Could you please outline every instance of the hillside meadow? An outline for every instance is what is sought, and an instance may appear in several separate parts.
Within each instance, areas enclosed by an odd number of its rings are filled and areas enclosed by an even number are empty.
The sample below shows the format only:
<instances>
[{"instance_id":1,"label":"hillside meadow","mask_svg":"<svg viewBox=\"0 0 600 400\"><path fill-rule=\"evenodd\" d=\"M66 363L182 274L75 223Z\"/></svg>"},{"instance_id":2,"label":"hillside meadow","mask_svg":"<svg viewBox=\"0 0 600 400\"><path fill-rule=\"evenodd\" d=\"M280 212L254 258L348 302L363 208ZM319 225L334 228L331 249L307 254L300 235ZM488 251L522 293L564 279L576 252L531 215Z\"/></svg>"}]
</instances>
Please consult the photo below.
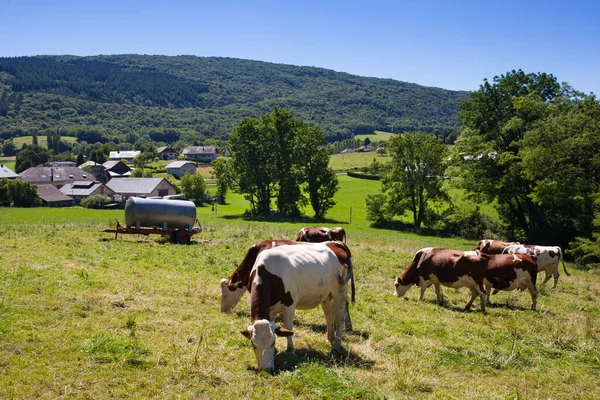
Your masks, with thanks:
<instances>
[{"instance_id":1,"label":"hillside meadow","mask_svg":"<svg viewBox=\"0 0 600 400\"><path fill-rule=\"evenodd\" d=\"M461 311L470 296L466 290L444 289L444 305L436 304L433 288L426 293L425 302L418 302L419 290L413 287L401 300L393 296L394 276L400 274L420 247L435 246L466 250L475 247L475 242L458 238L443 238L370 228L365 218L364 195L377 190L379 182L340 177L341 187L335 199L339 201L325 222L246 219L241 216L246 206L240 195L230 194L229 205L196 209L203 232L192 239L191 245L176 245L158 236L120 235L98 232L124 219L123 210L86 210L78 207L58 209L39 208L31 209L0 208L0 399L51 398L249 398L314 399L318 398L461 399L596 399L600 390L600 273L580 271L568 263L570 277L562 273L556 290L541 286L537 312L529 310L532 300L527 292L500 293L493 296L487 314L481 314L477 301L470 312ZM285 353L286 339L278 339L275 373L256 372L256 361L248 340L238 332L249 324L248 294L228 315L219 311L220 279L230 275L250 245L264 239L294 238L300 227L320 224L344 226L355 265L357 301L350 309L355 332L344 332L342 354L331 354L325 333L325 323L321 308L295 313L296 355Z\"/></svg>"}]
</instances>

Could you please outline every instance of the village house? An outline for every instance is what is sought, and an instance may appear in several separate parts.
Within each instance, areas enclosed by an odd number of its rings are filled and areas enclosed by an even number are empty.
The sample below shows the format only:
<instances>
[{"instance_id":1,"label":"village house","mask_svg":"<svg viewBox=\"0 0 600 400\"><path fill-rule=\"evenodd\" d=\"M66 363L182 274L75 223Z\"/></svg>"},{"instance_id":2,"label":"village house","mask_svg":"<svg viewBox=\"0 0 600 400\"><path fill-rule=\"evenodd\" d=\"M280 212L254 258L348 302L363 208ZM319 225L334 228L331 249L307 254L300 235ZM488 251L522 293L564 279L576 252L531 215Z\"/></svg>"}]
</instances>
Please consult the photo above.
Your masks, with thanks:
<instances>
[{"instance_id":1,"label":"village house","mask_svg":"<svg viewBox=\"0 0 600 400\"><path fill-rule=\"evenodd\" d=\"M114 192L116 201L125 201L130 197L161 197L176 194L176 189L170 182L163 178L122 178L120 179L111 179L106 185L106 187Z\"/></svg>"},{"instance_id":2,"label":"village house","mask_svg":"<svg viewBox=\"0 0 600 400\"><path fill-rule=\"evenodd\" d=\"M175 150L168 146L162 146L157 148L157 152L158 156L161 160L176 160L178 155L178 154Z\"/></svg>"},{"instance_id":3,"label":"village house","mask_svg":"<svg viewBox=\"0 0 600 400\"><path fill-rule=\"evenodd\" d=\"M74 200L75 204L79 204L82 200L90 196L95 195L106 195L112 200L114 197L114 191L106 187L103 183L96 181L97 182L89 181L77 181L72 183L67 184L60 188L60 191L64 194L70 197Z\"/></svg>"},{"instance_id":4,"label":"village house","mask_svg":"<svg viewBox=\"0 0 600 400\"><path fill-rule=\"evenodd\" d=\"M43 205L49 207L63 207L70 206L74 205L74 200L70 197L61 192L60 190L51 184L38 184L36 191L41 200Z\"/></svg>"},{"instance_id":5,"label":"village house","mask_svg":"<svg viewBox=\"0 0 600 400\"><path fill-rule=\"evenodd\" d=\"M187 160L193 160L207 162L211 162L217 158L216 148L213 146L191 146L183 149L182 153Z\"/></svg>"},{"instance_id":6,"label":"village house","mask_svg":"<svg viewBox=\"0 0 600 400\"><path fill-rule=\"evenodd\" d=\"M102 165L104 168L104 173L105 183L113 178L122 178L131 176L132 169L126 164L120 160L116 161L113 160L104 162Z\"/></svg>"},{"instance_id":7,"label":"village house","mask_svg":"<svg viewBox=\"0 0 600 400\"><path fill-rule=\"evenodd\" d=\"M184 176L187 173L193 176L196 172L196 166L192 162L188 161L174 161L169 164L165 167L168 174L174 175L180 178Z\"/></svg>"},{"instance_id":8,"label":"village house","mask_svg":"<svg viewBox=\"0 0 600 400\"><path fill-rule=\"evenodd\" d=\"M4 178L9 179L16 179L20 176L14 172L6 166L4 164L0 164L0 179Z\"/></svg>"},{"instance_id":9,"label":"village house","mask_svg":"<svg viewBox=\"0 0 600 400\"><path fill-rule=\"evenodd\" d=\"M109 153L109 160L117 161L122 160L123 160L128 163L132 163L134 158L140 155L142 151L112 151L110 152Z\"/></svg>"},{"instance_id":10,"label":"village house","mask_svg":"<svg viewBox=\"0 0 600 400\"><path fill-rule=\"evenodd\" d=\"M83 170L76 167L52 167L47 166L43 167L32 167L22 172L19 176L21 179L34 184L50 184L59 189L66 184L75 182L76 181L96 181L95 176Z\"/></svg>"}]
</instances>

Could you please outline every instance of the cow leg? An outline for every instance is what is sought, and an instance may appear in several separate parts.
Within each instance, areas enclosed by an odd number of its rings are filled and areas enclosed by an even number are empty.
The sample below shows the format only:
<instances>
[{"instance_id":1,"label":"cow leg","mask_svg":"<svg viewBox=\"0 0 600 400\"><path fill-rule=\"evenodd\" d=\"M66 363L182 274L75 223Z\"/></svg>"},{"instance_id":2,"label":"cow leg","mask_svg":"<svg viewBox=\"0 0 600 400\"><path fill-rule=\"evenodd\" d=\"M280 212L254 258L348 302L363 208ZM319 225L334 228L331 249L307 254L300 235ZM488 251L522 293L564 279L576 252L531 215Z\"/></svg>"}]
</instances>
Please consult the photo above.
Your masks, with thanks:
<instances>
[{"instance_id":1,"label":"cow leg","mask_svg":"<svg viewBox=\"0 0 600 400\"><path fill-rule=\"evenodd\" d=\"M470 309L471 306L477 296L477 292L474 288L470 288L471 292L471 297L465 307L465 311Z\"/></svg>"},{"instance_id":2,"label":"cow leg","mask_svg":"<svg viewBox=\"0 0 600 400\"><path fill-rule=\"evenodd\" d=\"M334 319L333 306L334 308L333 300L330 296L321 304L324 314L326 320L327 332L327 337L331 344L334 345L335 334L334 329Z\"/></svg>"},{"instance_id":3,"label":"cow leg","mask_svg":"<svg viewBox=\"0 0 600 400\"><path fill-rule=\"evenodd\" d=\"M485 285L486 299L486 304L489 304L490 302L490 298L491 294L492 284L486 281ZM497 293L497 290L496 291Z\"/></svg>"},{"instance_id":4,"label":"cow leg","mask_svg":"<svg viewBox=\"0 0 600 400\"><path fill-rule=\"evenodd\" d=\"M293 323L295 311L295 307L285 307L283 313L283 323L285 328L289 330L293 330ZM295 349L292 338L292 335L286 337L287 339L287 351L295 355Z\"/></svg>"},{"instance_id":5,"label":"cow leg","mask_svg":"<svg viewBox=\"0 0 600 400\"><path fill-rule=\"evenodd\" d=\"M553 289L555 289L556 288L559 277L558 267L558 263L555 268L552 273L552 274L554 278L554 282Z\"/></svg>"},{"instance_id":6,"label":"cow leg","mask_svg":"<svg viewBox=\"0 0 600 400\"><path fill-rule=\"evenodd\" d=\"M333 351L338 353L341 349L341 340L343 332L344 321L347 315L347 310L345 306L347 305L347 297L345 293L341 291L333 302L333 317L334 321L335 337L333 345Z\"/></svg>"},{"instance_id":7,"label":"cow leg","mask_svg":"<svg viewBox=\"0 0 600 400\"><path fill-rule=\"evenodd\" d=\"M443 301L443 295L441 287L441 283L437 282L433 284L435 285L434 286L437 298L439 304L441 305Z\"/></svg>"},{"instance_id":8,"label":"cow leg","mask_svg":"<svg viewBox=\"0 0 600 400\"><path fill-rule=\"evenodd\" d=\"M531 309L536 311L536 306L538 294L538 291L535 285L529 278L526 282L527 287L531 295L532 299L532 305Z\"/></svg>"},{"instance_id":9,"label":"cow leg","mask_svg":"<svg viewBox=\"0 0 600 400\"><path fill-rule=\"evenodd\" d=\"M476 286L476 290L478 293L480 298L481 306L481 310L484 314L486 311L486 303L487 293L484 287L483 288L483 284Z\"/></svg>"},{"instance_id":10,"label":"cow leg","mask_svg":"<svg viewBox=\"0 0 600 400\"><path fill-rule=\"evenodd\" d=\"M545 278L543 282L542 281L542 285L546 284L550 279L552 275L548 270L545 270Z\"/></svg>"}]
</instances>

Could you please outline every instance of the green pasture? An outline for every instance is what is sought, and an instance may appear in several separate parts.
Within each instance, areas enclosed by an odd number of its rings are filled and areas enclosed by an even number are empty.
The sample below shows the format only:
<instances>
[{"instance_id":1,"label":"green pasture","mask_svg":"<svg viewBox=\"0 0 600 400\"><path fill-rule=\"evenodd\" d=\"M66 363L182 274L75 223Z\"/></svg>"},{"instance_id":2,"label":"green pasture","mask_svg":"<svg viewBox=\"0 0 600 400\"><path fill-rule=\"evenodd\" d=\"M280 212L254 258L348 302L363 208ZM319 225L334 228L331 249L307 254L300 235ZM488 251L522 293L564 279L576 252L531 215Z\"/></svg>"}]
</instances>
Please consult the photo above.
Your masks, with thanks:
<instances>
[{"instance_id":1,"label":"green pasture","mask_svg":"<svg viewBox=\"0 0 600 400\"><path fill-rule=\"evenodd\" d=\"M14 172L15 171L16 159L14 156L12 157L0 157L0 163L6 166Z\"/></svg>"},{"instance_id":2,"label":"green pasture","mask_svg":"<svg viewBox=\"0 0 600 400\"><path fill-rule=\"evenodd\" d=\"M374 131L374 133L372 134L367 134L355 135L355 137L353 138L360 140L362 143L367 137L372 142L376 142L387 141L396 134L388 132L380 131Z\"/></svg>"},{"instance_id":3,"label":"green pasture","mask_svg":"<svg viewBox=\"0 0 600 400\"><path fill-rule=\"evenodd\" d=\"M478 301L471 312L461 311L470 296L465 290L444 289L445 301L437 305L433 289L427 291L424 302L418 302L419 290L413 287L401 300L393 296L394 276L401 273L419 248L431 246L468 250L477 244L471 240L427 236L370 227L365 218L364 197L379 188L380 182L340 176L340 190L336 195L337 204L324 221L244 218L245 202L240 195L230 194L227 205L197 207L197 216L203 229L188 245L176 245L157 235L118 235L99 231L124 221L124 210L88 210L80 208L0 208L0 399L59 398L185 398L376 399L478 399L597 398L600 385L600 275L597 271L585 272L568 265L571 276L562 274L556 290L541 286L537 312L529 310L531 302L528 292L501 292L494 296L486 314L480 313ZM249 324L248 294L229 314L219 312L220 279L229 276L252 244L264 239L294 238L301 226L324 225L345 227L355 266L357 302L349 308L355 331L343 333L343 352L331 355L321 308L297 312L294 326L297 355L285 353L286 339L277 340L276 372L272 375L255 371L256 361L248 340L238 332Z\"/></svg>"},{"instance_id":4,"label":"green pasture","mask_svg":"<svg viewBox=\"0 0 600 400\"><path fill-rule=\"evenodd\" d=\"M372 164L373 160L377 160L378 162L385 163L389 162L390 158L386 155L380 155L373 152L353 152L355 153L341 154L337 154L331 155L329 165L335 171L346 171L358 168L367 167Z\"/></svg>"},{"instance_id":5,"label":"green pasture","mask_svg":"<svg viewBox=\"0 0 600 400\"><path fill-rule=\"evenodd\" d=\"M21 149L23 144L31 145L33 142L33 136L22 136L13 138L13 140L17 149ZM47 147L47 137L44 135L38 135L38 145L43 147ZM77 141L77 137L67 136L61 136L61 141L72 144Z\"/></svg>"}]
</instances>

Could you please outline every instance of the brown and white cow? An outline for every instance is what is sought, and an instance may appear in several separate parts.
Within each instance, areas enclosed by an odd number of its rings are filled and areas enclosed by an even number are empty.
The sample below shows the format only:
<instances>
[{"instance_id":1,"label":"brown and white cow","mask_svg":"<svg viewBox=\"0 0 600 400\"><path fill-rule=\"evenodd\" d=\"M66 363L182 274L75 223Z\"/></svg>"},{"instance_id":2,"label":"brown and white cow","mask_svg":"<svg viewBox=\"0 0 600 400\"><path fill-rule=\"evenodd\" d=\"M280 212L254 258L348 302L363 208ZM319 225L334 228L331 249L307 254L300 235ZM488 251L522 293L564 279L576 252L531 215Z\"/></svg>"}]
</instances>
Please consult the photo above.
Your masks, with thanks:
<instances>
[{"instance_id":1,"label":"brown and white cow","mask_svg":"<svg viewBox=\"0 0 600 400\"><path fill-rule=\"evenodd\" d=\"M245 292L251 289L250 273L258 256L262 251L283 245L309 245L314 243L301 242L286 240L264 240L251 246L248 250L243 260L229 278L221 280L221 312L229 312L240 300ZM334 250L334 254L338 255L341 264L351 267L352 260L350 249L343 242L331 242L327 245ZM345 326L346 330L351 331L353 330L352 324L348 308L346 311ZM351 299L354 304L355 301L355 293L354 278L352 274L351 279Z\"/></svg>"},{"instance_id":2,"label":"brown and white cow","mask_svg":"<svg viewBox=\"0 0 600 400\"><path fill-rule=\"evenodd\" d=\"M545 278L542 284L545 284L550 278L552 275L554 278L554 283L553 288L556 288L559 276L559 262L562 262L564 271L569 277L570 275L566 269L561 248L557 246L548 246L526 245L512 245L505 248L504 253L509 254L526 254L535 258L537 263L537 272L545 271Z\"/></svg>"},{"instance_id":3,"label":"brown and white cow","mask_svg":"<svg viewBox=\"0 0 600 400\"><path fill-rule=\"evenodd\" d=\"M532 304L531 309L535 311L538 293L536 288L537 270L537 265L535 260L530 256L523 254L505 254L495 255L491 254L489 258L485 275L484 283L487 295L487 303L489 303L490 293L492 288L496 289L494 293L498 290L508 291L515 290L529 290L532 298Z\"/></svg>"},{"instance_id":4,"label":"brown and white cow","mask_svg":"<svg viewBox=\"0 0 600 400\"><path fill-rule=\"evenodd\" d=\"M496 240L491 240L487 239L485 240L481 240L478 244L473 250L477 250L483 253L490 254L501 254L506 247L512 245L517 245L521 243L517 242L507 242Z\"/></svg>"},{"instance_id":5,"label":"brown and white cow","mask_svg":"<svg viewBox=\"0 0 600 400\"><path fill-rule=\"evenodd\" d=\"M323 227L306 227L300 229L297 236L297 241L310 242L322 242L335 240L339 241L346 242L346 234L344 228L340 227L329 228Z\"/></svg>"},{"instance_id":6,"label":"brown and white cow","mask_svg":"<svg viewBox=\"0 0 600 400\"><path fill-rule=\"evenodd\" d=\"M275 336L287 336L287 351L296 352L292 340L293 317L296 309L311 309L321 305L327 324L327 336L334 351L339 351L341 347L342 324L344 320L347 297L348 282L352 274L351 268L341 264L335 251L327 243L308 245L286 245L265 250L259 254L250 275L251 286L251 325L240 332L251 341L258 364L258 369L274 369ZM271 321L271 315L283 312L284 330Z\"/></svg>"},{"instance_id":7,"label":"brown and white cow","mask_svg":"<svg viewBox=\"0 0 600 400\"><path fill-rule=\"evenodd\" d=\"M440 248L423 248L416 253L411 263L403 273L396 278L394 294L399 297L403 296L412 285L419 285L421 289L419 300L423 300L425 289L434 284L439 304L442 300L441 285L454 288L468 287L471 291L472 295L464 310L468 310L478 294L481 302L481 310L485 313L486 297L484 282L486 269L489 256L478 251L470 251L466 252Z\"/></svg>"}]
</instances>

